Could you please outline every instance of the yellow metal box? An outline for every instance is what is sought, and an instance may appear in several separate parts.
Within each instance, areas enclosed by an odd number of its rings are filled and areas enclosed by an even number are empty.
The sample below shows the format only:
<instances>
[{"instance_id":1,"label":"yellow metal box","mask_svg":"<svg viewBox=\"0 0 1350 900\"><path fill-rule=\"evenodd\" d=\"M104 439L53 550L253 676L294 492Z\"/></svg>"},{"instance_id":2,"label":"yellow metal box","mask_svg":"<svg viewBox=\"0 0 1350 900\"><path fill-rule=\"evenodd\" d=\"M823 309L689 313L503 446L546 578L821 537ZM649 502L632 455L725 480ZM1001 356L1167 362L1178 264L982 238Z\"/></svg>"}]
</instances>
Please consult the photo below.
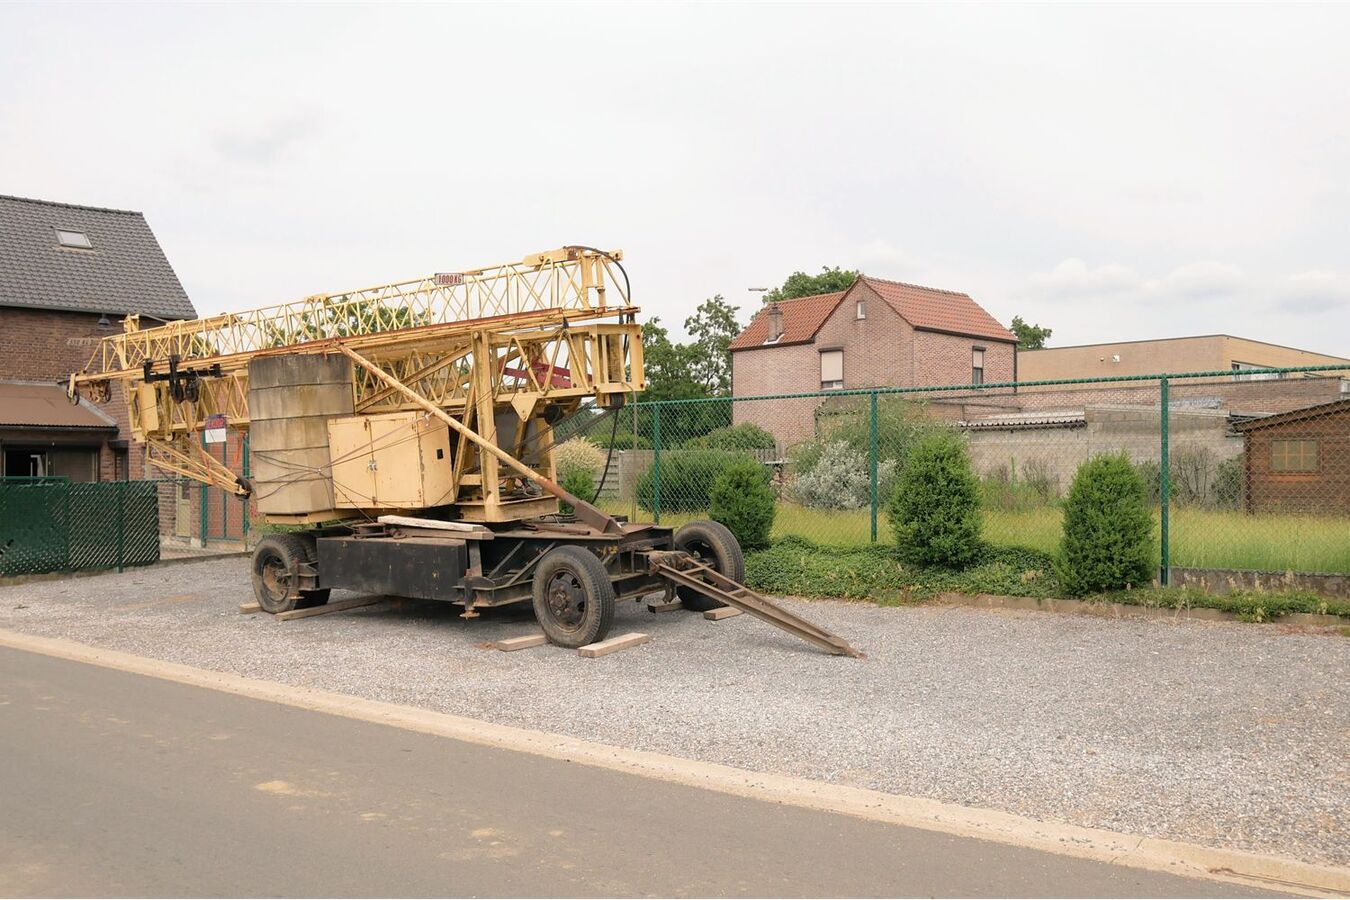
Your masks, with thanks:
<instances>
[{"instance_id":1,"label":"yellow metal box","mask_svg":"<svg viewBox=\"0 0 1350 900\"><path fill-rule=\"evenodd\" d=\"M389 509L421 509L453 502L455 498L449 428L438 420L418 412L395 413L334 418L327 421L335 503L336 508Z\"/></svg>"}]
</instances>

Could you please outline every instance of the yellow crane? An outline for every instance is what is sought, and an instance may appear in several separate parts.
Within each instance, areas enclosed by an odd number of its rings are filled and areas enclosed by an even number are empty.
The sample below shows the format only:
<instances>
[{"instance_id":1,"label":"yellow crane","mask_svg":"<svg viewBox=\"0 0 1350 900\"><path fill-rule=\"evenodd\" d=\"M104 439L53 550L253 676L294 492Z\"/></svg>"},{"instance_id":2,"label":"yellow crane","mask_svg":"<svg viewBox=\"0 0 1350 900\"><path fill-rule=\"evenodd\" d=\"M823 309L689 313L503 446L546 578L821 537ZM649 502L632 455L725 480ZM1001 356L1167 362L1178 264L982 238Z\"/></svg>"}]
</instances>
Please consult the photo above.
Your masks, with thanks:
<instances>
[{"instance_id":1,"label":"yellow crane","mask_svg":"<svg viewBox=\"0 0 1350 900\"><path fill-rule=\"evenodd\" d=\"M696 610L731 604L836 653L857 655L848 644L743 587L743 557L732 533L716 522L698 521L676 529L626 522L565 491L556 481L553 428L586 405L612 414L644 388L641 336L620 252L569 245L508 263L330 294L245 312L142 328L136 316L124 320L124 333L102 339L84 370L70 375L68 393L106 402L119 389L127 402L133 434L155 467L251 497L265 520L307 528L264 538L254 551L251 574L260 605L270 613L326 602L330 589L341 588L456 602L473 618L479 608L530 600L550 642L575 647L603 639L612 625L615 601L663 590ZM200 433L208 427L249 430L253 477L245 481L201 448ZM560 500L574 511L560 516Z\"/></svg>"}]
</instances>

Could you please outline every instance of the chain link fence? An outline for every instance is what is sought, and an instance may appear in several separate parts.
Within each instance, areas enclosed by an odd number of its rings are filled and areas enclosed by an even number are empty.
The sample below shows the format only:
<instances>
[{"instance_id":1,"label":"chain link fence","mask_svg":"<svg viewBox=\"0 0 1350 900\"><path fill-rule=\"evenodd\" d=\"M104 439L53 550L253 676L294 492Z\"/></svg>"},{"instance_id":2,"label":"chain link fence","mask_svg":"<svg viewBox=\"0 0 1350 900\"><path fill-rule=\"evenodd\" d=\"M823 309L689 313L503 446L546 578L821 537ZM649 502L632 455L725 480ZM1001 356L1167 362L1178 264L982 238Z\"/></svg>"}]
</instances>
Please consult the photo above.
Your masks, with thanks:
<instances>
[{"instance_id":1,"label":"chain link fence","mask_svg":"<svg viewBox=\"0 0 1350 900\"><path fill-rule=\"evenodd\" d=\"M143 565L159 561L160 550L158 484L150 481L71 482L63 478L0 479L0 577L54 572L104 569Z\"/></svg>"},{"instance_id":2,"label":"chain link fence","mask_svg":"<svg viewBox=\"0 0 1350 900\"><path fill-rule=\"evenodd\" d=\"M1350 574L1350 366L969 386L949 386L639 403L579 434L600 447L611 447L599 502L610 511L671 525L707 516L713 482L733 459L748 455L768 470L777 500L773 537L799 536L821 544L850 545L892 541L887 509L911 447L930 429L949 429L961 435L980 483L985 540L1056 554L1061 536L1063 500L1080 465L1100 453L1124 453L1138 469L1154 502L1160 581L1195 571Z\"/></svg>"}]
</instances>

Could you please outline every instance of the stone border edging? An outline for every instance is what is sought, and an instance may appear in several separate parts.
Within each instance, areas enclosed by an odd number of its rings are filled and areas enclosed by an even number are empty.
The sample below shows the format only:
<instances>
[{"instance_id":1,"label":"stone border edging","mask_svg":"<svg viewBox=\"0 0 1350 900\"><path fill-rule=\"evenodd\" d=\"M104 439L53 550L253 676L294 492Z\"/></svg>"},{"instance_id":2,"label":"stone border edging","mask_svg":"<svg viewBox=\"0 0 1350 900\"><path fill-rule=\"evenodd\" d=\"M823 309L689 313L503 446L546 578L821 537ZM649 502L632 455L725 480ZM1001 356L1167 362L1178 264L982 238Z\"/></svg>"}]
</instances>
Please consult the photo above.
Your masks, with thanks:
<instances>
[{"instance_id":1,"label":"stone border edging","mask_svg":"<svg viewBox=\"0 0 1350 900\"><path fill-rule=\"evenodd\" d=\"M932 602L943 605L988 609L1007 609L1087 615L1110 618L1181 619L1233 622L1243 621L1238 613L1205 607L1191 607L1175 608L1060 598L1041 598L988 594L969 595L957 592L941 592ZM1341 616L1303 613L1289 613L1278 617L1265 624L1292 624L1322 626L1350 626L1350 621Z\"/></svg>"}]
</instances>

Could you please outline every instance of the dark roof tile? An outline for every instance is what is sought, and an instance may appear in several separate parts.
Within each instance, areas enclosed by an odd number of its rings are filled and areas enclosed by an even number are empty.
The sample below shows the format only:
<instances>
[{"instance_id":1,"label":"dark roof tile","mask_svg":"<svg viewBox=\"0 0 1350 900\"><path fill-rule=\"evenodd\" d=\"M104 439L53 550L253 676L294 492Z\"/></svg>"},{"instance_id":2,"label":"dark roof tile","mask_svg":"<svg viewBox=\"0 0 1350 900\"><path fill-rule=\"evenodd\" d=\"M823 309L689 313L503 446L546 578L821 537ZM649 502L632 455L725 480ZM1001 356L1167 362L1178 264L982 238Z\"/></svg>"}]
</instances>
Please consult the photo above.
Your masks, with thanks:
<instances>
[{"instance_id":1,"label":"dark roof tile","mask_svg":"<svg viewBox=\"0 0 1350 900\"><path fill-rule=\"evenodd\" d=\"M125 315L142 314L167 320L196 318L195 309L141 213L51 202L0 195L0 305ZM89 251L59 246L56 229L85 232L93 246Z\"/></svg>"}]
</instances>

